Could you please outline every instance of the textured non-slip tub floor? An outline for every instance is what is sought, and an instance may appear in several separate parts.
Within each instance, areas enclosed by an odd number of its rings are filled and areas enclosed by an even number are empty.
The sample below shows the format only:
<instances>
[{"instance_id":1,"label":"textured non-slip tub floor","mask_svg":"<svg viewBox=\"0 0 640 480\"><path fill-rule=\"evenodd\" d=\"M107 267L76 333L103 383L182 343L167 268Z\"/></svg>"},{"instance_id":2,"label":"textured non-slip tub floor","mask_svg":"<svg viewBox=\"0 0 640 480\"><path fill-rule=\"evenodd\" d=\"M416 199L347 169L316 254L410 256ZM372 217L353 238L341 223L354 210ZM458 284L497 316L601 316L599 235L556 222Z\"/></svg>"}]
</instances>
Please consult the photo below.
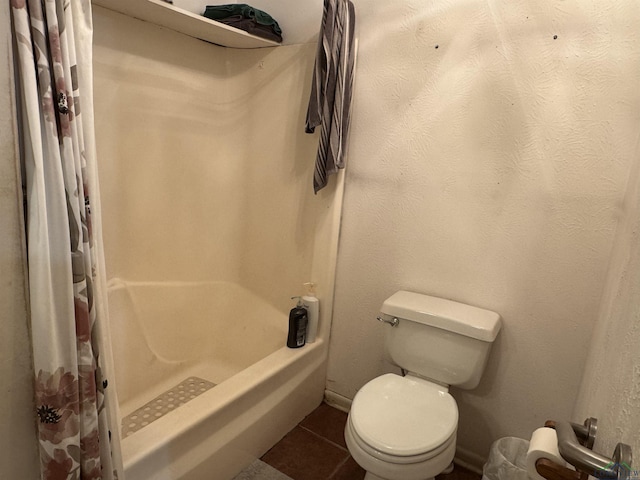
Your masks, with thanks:
<instances>
[{"instance_id":1,"label":"textured non-slip tub floor","mask_svg":"<svg viewBox=\"0 0 640 480\"><path fill-rule=\"evenodd\" d=\"M214 387L215 384L206 380L196 377L189 377L176 386L147 403L127 416L122 421L122 436L127 437L152 422L163 416L199 395Z\"/></svg>"},{"instance_id":2,"label":"textured non-slip tub floor","mask_svg":"<svg viewBox=\"0 0 640 480\"><path fill-rule=\"evenodd\" d=\"M261 458L238 475L235 480L364 480L365 472L351 457L346 447L343 434L347 418L347 414L323 403L307 417ZM456 466L453 473L446 475L439 475L436 480L480 480L481 476Z\"/></svg>"}]
</instances>

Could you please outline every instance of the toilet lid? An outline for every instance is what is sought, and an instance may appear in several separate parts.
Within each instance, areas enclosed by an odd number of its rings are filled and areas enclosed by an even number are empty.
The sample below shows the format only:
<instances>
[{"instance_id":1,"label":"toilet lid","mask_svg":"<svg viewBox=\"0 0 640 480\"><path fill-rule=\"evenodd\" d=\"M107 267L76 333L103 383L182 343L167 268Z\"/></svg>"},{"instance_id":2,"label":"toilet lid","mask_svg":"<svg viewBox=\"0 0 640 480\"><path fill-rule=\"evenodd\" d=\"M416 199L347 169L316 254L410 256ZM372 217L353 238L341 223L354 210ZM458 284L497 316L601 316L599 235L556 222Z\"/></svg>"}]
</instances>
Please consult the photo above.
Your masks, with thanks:
<instances>
[{"instance_id":1,"label":"toilet lid","mask_svg":"<svg viewBox=\"0 0 640 480\"><path fill-rule=\"evenodd\" d=\"M381 452L398 456L410 456L422 454L437 448L453 435L457 428L458 416L457 406L452 396L436 384L414 377L403 377L392 374L385 374L371 381L361 388L354 398L350 412L350 418L355 432L368 445Z\"/></svg>"}]
</instances>

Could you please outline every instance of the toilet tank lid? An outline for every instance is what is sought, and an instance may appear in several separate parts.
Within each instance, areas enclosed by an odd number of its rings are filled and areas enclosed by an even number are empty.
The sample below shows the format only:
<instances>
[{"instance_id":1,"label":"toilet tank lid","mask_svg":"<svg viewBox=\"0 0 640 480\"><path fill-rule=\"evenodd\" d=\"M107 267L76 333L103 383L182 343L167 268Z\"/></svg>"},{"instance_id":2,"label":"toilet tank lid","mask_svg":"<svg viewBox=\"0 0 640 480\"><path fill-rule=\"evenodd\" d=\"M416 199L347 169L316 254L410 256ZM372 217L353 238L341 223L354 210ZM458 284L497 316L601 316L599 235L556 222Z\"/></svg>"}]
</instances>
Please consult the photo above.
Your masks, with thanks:
<instances>
[{"instance_id":1,"label":"toilet tank lid","mask_svg":"<svg viewBox=\"0 0 640 480\"><path fill-rule=\"evenodd\" d=\"M400 291L385 300L381 309L381 313L400 319L404 319L443 329L469 337L488 342L494 341L501 327L501 316L495 312L449 300L406 291Z\"/></svg>"}]
</instances>

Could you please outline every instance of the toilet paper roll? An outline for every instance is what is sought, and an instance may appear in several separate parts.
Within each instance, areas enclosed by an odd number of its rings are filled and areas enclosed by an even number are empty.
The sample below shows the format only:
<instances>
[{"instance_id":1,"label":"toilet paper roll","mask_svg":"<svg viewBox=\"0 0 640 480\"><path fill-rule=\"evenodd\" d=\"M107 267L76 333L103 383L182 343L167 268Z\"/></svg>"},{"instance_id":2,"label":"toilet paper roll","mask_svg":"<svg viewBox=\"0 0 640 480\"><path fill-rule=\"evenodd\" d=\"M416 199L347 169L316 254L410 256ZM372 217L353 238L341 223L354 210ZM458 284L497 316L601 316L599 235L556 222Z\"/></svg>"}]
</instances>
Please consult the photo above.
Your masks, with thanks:
<instances>
[{"instance_id":1,"label":"toilet paper roll","mask_svg":"<svg viewBox=\"0 0 640 480\"><path fill-rule=\"evenodd\" d=\"M542 427L534 431L531 437L530 443L526 458L527 471L530 479L535 480L546 480L536 470L536 461L541 458L548 459L565 467L566 463L559 454L557 435L554 429L546 427Z\"/></svg>"}]
</instances>

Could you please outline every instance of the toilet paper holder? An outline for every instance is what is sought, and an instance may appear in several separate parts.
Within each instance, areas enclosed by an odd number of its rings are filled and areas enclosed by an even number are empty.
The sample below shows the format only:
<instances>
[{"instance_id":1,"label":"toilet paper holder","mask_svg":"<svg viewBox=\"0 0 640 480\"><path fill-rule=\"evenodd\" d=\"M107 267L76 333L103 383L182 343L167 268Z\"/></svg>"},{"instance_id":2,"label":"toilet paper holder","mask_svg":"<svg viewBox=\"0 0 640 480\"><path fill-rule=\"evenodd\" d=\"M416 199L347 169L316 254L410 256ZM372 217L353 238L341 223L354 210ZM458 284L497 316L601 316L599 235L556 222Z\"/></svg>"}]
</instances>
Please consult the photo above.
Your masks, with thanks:
<instances>
[{"instance_id":1,"label":"toilet paper holder","mask_svg":"<svg viewBox=\"0 0 640 480\"><path fill-rule=\"evenodd\" d=\"M631 471L632 451L629 445L621 443L617 444L612 459L596 453L592 449L597 431L597 418L587 418L582 426L571 422L564 422L546 421L545 427L555 428L558 439L558 449L563 459L576 468L576 470L572 470L547 459L539 459L536 463L536 470L543 477L550 480L586 480L591 475L597 478L625 480L629 479L631 474L637 474Z\"/></svg>"}]
</instances>

